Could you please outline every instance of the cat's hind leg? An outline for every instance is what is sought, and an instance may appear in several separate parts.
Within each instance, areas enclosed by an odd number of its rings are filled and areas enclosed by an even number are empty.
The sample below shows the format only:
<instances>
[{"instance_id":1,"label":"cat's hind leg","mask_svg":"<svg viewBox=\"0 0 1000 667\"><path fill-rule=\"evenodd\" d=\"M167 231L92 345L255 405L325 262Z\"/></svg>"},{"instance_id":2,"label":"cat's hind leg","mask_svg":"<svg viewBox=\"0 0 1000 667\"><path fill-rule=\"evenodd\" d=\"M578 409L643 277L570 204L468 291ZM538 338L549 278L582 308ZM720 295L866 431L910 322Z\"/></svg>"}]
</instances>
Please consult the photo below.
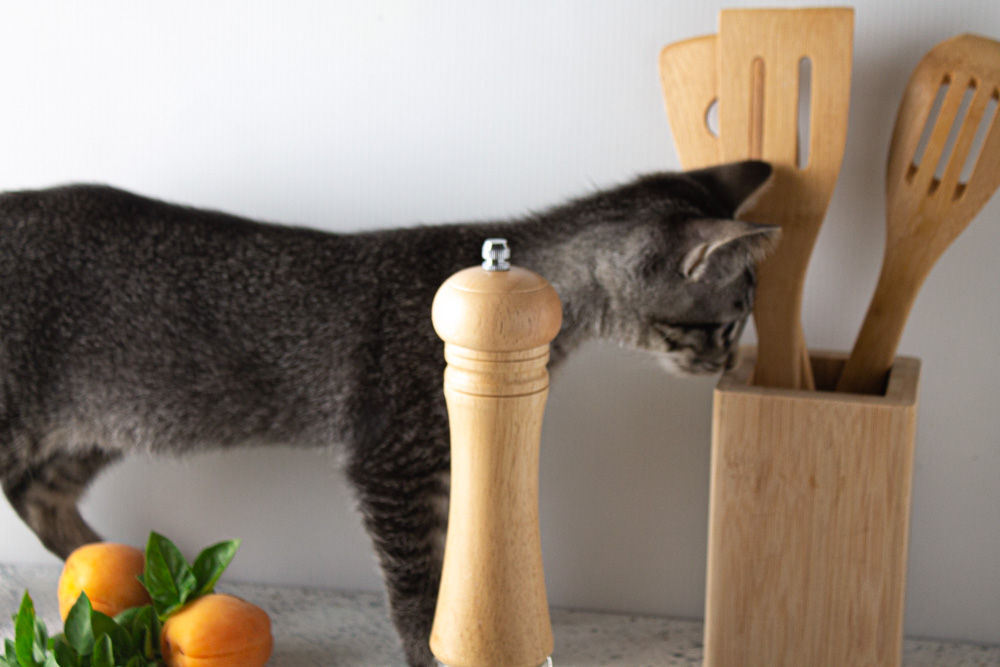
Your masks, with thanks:
<instances>
[{"instance_id":1,"label":"cat's hind leg","mask_svg":"<svg viewBox=\"0 0 1000 667\"><path fill-rule=\"evenodd\" d=\"M79 499L97 473L110 463L120 458L120 454L111 454L95 449L83 452L58 454L33 464L7 466L0 474L0 484L11 505L49 551L64 559L75 549L81 545L102 540L80 515L77 505Z\"/></svg>"},{"instance_id":2,"label":"cat's hind leg","mask_svg":"<svg viewBox=\"0 0 1000 667\"><path fill-rule=\"evenodd\" d=\"M447 519L448 489L448 472L444 471L415 475L411 472L404 474L372 476L370 472L351 475L356 487L366 529L373 541L384 578L392 620L402 643L409 667L429 667L435 663L429 648L429 639L435 611L441 572Z\"/></svg>"}]
</instances>

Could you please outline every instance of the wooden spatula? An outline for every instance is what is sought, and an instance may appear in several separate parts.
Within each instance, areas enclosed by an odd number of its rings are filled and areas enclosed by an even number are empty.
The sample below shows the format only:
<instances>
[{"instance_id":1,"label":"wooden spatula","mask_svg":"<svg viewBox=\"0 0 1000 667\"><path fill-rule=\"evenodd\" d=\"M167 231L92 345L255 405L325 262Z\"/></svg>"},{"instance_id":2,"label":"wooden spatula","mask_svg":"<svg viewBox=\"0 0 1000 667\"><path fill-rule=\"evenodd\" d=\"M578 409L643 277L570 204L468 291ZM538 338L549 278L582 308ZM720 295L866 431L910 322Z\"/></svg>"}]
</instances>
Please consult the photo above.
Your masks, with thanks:
<instances>
[{"instance_id":1,"label":"wooden spatula","mask_svg":"<svg viewBox=\"0 0 1000 667\"><path fill-rule=\"evenodd\" d=\"M717 66L717 50L718 40L714 34L689 39L668 45L661 50L659 61L661 86L679 160L684 169L697 169L722 163L721 142L717 133L709 125L709 116L712 105L718 103ZM807 350L803 341L802 348L802 363L805 368L810 368ZM806 388L811 388L811 372L806 375Z\"/></svg>"},{"instance_id":2,"label":"wooden spatula","mask_svg":"<svg viewBox=\"0 0 1000 667\"><path fill-rule=\"evenodd\" d=\"M857 340L837 386L838 391L861 393L882 393L905 323L918 291L936 261L1000 186L1000 120L996 111L1000 95L1000 42L967 33L942 42L925 55L911 76L898 112L890 146L887 170L887 237L882 268L875 292ZM981 147L977 155L973 153L977 143Z\"/></svg>"},{"instance_id":3,"label":"wooden spatula","mask_svg":"<svg viewBox=\"0 0 1000 667\"><path fill-rule=\"evenodd\" d=\"M718 99L717 74L717 40L714 34L689 39L666 46L660 51L659 66L662 91L679 159L684 169L697 169L718 164L722 161L720 140L708 125L708 115L712 106Z\"/></svg>"},{"instance_id":4,"label":"wooden spatula","mask_svg":"<svg viewBox=\"0 0 1000 667\"><path fill-rule=\"evenodd\" d=\"M781 245L759 266L754 315L758 336L758 361L753 382L766 387L812 388L813 382L800 321L803 287L809 259L837 179L846 141L852 58L853 10L849 8L811 8L807 9L737 9L721 11L718 38L718 73L721 155L725 161L753 158L766 160L776 166L772 184L742 217L750 221L782 225ZM810 72L807 159L800 165L799 130L801 69L808 61Z\"/></svg>"}]
</instances>

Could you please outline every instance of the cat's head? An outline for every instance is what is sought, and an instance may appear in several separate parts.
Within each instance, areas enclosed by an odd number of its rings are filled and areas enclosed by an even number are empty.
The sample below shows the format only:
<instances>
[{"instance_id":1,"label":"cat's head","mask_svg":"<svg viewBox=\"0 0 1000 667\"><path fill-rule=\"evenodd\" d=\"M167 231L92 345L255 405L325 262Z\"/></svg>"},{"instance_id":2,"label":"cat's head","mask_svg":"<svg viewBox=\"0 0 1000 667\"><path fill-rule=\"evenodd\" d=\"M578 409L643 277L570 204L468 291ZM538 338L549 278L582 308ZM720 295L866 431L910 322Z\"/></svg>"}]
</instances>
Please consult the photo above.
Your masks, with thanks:
<instances>
[{"instance_id":1,"label":"cat's head","mask_svg":"<svg viewBox=\"0 0 1000 667\"><path fill-rule=\"evenodd\" d=\"M625 188L636 201L631 221L619 226L620 237L610 250L598 253L595 274L607 293L609 308L604 336L654 352L670 371L685 374L715 373L730 365L753 304L755 281L755 263L774 247L780 234L780 227L736 221L737 212L755 197L769 181L772 169L766 162L749 161L683 173L648 176Z\"/></svg>"}]
</instances>

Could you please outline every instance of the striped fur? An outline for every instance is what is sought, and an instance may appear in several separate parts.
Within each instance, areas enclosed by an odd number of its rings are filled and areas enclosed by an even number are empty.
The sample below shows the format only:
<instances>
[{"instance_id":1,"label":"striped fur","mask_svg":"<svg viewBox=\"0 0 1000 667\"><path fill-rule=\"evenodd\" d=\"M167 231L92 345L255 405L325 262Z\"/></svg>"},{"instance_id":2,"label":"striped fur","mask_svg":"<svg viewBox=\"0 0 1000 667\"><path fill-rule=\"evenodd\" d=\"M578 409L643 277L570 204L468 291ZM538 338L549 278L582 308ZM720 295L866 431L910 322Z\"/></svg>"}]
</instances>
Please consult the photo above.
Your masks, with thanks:
<instances>
[{"instance_id":1,"label":"striped fur","mask_svg":"<svg viewBox=\"0 0 1000 667\"><path fill-rule=\"evenodd\" d=\"M562 298L565 324L552 346L552 368L582 342L596 337L651 350L684 374L714 372L726 365L749 312L753 288L753 260L774 243L775 229L732 222L734 210L770 176L768 165L747 162L696 173L652 175L518 220L341 234L253 222L224 214L171 205L105 187L79 186L0 195L0 482L11 505L51 551L63 557L80 544L100 539L78 513L77 502L95 475L127 453L174 454L257 445L321 447L334 450L343 461L384 575L391 612L410 666L432 665L427 641L435 604L447 517L449 449L447 414L440 388L444 361L428 315L435 291L450 274L475 263L484 237L508 237L517 263L548 277Z\"/></svg>"}]
</instances>

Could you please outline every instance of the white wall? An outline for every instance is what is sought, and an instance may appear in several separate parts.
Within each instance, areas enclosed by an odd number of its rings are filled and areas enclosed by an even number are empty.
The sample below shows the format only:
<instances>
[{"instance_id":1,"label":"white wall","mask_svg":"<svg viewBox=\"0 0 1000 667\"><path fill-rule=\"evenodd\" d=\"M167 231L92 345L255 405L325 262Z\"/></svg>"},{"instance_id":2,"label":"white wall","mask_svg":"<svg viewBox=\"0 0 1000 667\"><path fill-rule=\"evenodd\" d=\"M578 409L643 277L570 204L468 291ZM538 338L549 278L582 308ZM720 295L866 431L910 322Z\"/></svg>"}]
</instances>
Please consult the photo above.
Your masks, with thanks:
<instances>
[{"instance_id":1,"label":"white wall","mask_svg":"<svg viewBox=\"0 0 1000 667\"><path fill-rule=\"evenodd\" d=\"M268 219L342 230L515 215L644 171L678 167L659 88L655 61L663 44L715 30L719 0L613 2L508 0L496 3L375 1L133 3L100 1L84 3L0 3L0 189L39 187L70 181L102 181L162 198ZM574 358L553 386L543 441L541 512L550 600L558 605L699 617L703 610L712 381L665 377L642 356L595 344ZM913 506L906 627L908 634L1000 642L1000 447L997 264L1000 230L1000 197L990 204L935 268L912 313L900 351L924 359ZM189 552L227 535L245 538L231 577L342 588L379 587L369 548L335 464L316 453L256 451L175 461L130 460L102 477L85 503L85 512L109 538L141 544L151 528L172 536ZM1000 12L995 1L884 0L857 5L852 117L842 176L808 276L804 324L811 347L849 349L873 287L883 243L883 171L894 112L910 71L925 51L944 38L970 30L1000 38ZM0 560L54 562L4 503L0 505Z\"/></svg>"}]
</instances>

